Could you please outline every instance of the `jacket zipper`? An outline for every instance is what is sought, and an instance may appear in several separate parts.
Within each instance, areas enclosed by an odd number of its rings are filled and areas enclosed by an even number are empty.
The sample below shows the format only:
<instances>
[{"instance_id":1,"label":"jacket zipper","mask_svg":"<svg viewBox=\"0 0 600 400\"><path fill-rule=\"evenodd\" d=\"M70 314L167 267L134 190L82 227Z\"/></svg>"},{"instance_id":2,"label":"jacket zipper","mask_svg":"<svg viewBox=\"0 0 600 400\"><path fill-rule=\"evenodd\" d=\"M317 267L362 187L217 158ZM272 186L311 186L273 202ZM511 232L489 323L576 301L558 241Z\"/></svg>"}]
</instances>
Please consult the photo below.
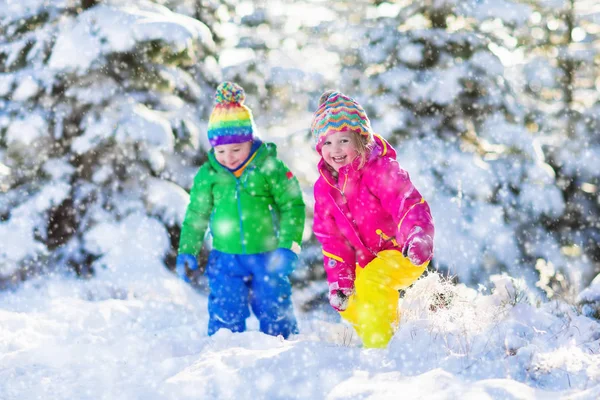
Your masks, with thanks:
<instances>
[{"instance_id":1,"label":"jacket zipper","mask_svg":"<svg viewBox=\"0 0 600 400\"><path fill-rule=\"evenodd\" d=\"M242 248L242 253L245 254L246 252L246 247L244 243L244 236L242 218L241 196L240 193L240 178L238 178L230 171L223 167L228 173L230 173L235 180L236 184L236 191L235 196L236 198L239 217L240 235L240 241Z\"/></svg>"},{"instance_id":2,"label":"jacket zipper","mask_svg":"<svg viewBox=\"0 0 600 400\"><path fill-rule=\"evenodd\" d=\"M352 220L353 228L355 231L356 236L357 236L363 245L370 253L376 257L377 257L377 253L373 251L370 247L366 246L360 237L358 233L358 227L356 221L352 215ZM348 208L348 212L349 210L349 206L347 206L348 202L344 192L345 186L347 182L348 178L348 172L347 174L346 172L345 177L344 185L342 189L339 188L339 179L338 182L337 189L339 190L342 196L344 203Z\"/></svg>"},{"instance_id":3,"label":"jacket zipper","mask_svg":"<svg viewBox=\"0 0 600 400\"><path fill-rule=\"evenodd\" d=\"M242 212L240 187L241 179L246 173L245 169L242 174L239 178L235 176L236 175L225 167L222 168L233 176L236 182L236 197L239 216L240 233L240 237L242 249L242 253L246 255L246 246L244 242L244 236ZM261 145L256 152L256 156L258 155L262 148Z\"/></svg>"},{"instance_id":4,"label":"jacket zipper","mask_svg":"<svg viewBox=\"0 0 600 400\"><path fill-rule=\"evenodd\" d=\"M345 184L347 183L348 177L348 173L346 173L345 176L344 186L340 189L339 186L339 179L337 184L337 186L336 184L338 190L339 190L341 194L344 201L344 204L347 204L347 199L344 192L345 188Z\"/></svg>"},{"instance_id":5,"label":"jacket zipper","mask_svg":"<svg viewBox=\"0 0 600 400\"><path fill-rule=\"evenodd\" d=\"M242 253L245 254L246 252L246 247L244 241L243 223L242 212L241 200L240 189L240 183L239 179L236 178L236 197L238 209L239 216L240 232L240 236L242 249Z\"/></svg>"}]
</instances>

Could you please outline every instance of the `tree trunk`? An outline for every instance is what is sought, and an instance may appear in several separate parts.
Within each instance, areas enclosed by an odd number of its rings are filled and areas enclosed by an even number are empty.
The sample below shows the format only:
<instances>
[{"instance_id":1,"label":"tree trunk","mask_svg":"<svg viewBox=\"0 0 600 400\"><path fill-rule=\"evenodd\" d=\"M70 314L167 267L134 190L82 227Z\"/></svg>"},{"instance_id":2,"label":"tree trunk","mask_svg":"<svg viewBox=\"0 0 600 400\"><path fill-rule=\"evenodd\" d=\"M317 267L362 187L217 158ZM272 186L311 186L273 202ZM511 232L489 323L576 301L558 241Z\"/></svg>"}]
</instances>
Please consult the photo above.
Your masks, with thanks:
<instances>
[{"instance_id":1,"label":"tree trunk","mask_svg":"<svg viewBox=\"0 0 600 400\"><path fill-rule=\"evenodd\" d=\"M569 4L569 8L566 12L565 19L567 26L567 30L565 34L565 47L566 51L565 58L560 64L564 74L564 81L562 85L563 90L565 107L567 111L567 134L570 139L575 136L575 113L573 112L574 90L574 81L576 65L576 61L572 59L568 53L569 48L572 43L572 34L575 27L575 0L570 0Z\"/></svg>"},{"instance_id":2,"label":"tree trunk","mask_svg":"<svg viewBox=\"0 0 600 400\"><path fill-rule=\"evenodd\" d=\"M81 5L84 10L87 9L88 9L100 3L103 0L81 0Z\"/></svg>"}]
</instances>

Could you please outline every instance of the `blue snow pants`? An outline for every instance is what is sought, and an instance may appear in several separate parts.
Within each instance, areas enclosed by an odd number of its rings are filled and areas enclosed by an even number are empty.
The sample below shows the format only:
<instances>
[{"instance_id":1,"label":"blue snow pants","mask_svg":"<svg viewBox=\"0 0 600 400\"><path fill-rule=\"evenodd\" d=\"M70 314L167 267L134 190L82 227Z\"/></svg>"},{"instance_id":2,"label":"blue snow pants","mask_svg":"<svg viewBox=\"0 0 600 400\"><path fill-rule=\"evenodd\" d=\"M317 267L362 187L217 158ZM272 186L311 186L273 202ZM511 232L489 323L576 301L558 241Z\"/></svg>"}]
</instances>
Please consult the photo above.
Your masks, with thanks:
<instances>
[{"instance_id":1,"label":"blue snow pants","mask_svg":"<svg viewBox=\"0 0 600 400\"><path fill-rule=\"evenodd\" d=\"M226 328L234 332L244 332L246 328L246 319L250 316L249 305L260 323L261 332L274 336L281 335L286 338L293 333L298 333L297 322L294 315L291 297L291 284L286 274L272 272L268 274L266 266L271 252L246 255L228 254L213 249L209 256L206 271L210 291L208 303L209 317L208 335L212 335L222 328Z\"/></svg>"}]
</instances>

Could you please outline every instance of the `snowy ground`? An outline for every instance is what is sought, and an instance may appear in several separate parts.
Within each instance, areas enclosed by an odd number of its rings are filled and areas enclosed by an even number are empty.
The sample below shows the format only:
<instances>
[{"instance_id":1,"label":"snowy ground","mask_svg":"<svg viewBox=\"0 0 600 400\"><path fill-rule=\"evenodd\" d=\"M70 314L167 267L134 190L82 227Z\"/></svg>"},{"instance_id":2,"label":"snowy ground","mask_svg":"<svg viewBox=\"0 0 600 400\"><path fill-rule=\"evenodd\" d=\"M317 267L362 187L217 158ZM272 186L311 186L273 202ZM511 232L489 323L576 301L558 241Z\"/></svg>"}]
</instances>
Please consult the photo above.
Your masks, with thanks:
<instances>
[{"instance_id":1,"label":"snowy ground","mask_svg":"<svg viewBox=\"0 0 600 400\"><path fill-rule=\"evenodd\" d=\"M426 399L600 399L600 323L578 315L564 305L550 302L534 308L525 301L525 293L507 277L497 277L494 289L477 291L444 283L435 275L424 278L408 291L402 305L404 315L401 327L387 349L362 349L348 327L336 321L334 314L324 311L300 315L302 333L288 341L256 332L255 320L250 322L251 331L239 335L223 331L212 337L206 337L206 297L164 271L130 282L105 277L86 282L62 278L27 282L19 291L0 293L0 400L59 399L378 399L384 398ZM306 293L296 292L296 299L299 304Z\"/></svg>"}]
</instances>

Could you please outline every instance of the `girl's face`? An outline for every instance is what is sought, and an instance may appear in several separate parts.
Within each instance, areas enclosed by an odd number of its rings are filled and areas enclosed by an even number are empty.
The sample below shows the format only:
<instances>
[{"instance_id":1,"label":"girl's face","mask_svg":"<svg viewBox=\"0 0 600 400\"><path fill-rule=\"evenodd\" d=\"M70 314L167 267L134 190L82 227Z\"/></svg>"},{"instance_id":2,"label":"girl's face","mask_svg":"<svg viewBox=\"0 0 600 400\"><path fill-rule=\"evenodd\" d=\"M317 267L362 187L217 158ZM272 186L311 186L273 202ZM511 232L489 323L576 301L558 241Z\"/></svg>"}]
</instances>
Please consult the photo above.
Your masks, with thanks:
<instances>
[{"instance_id":1,"label":"girl's face","mask_svg":"<svg viewBox=\"0 0 600 400\"><path fill-rule=\"evenodd\" d=\"M222 165L230 169L237 169L248 157L252 147L252 141L241 143L236 143L214 146L214 152L216 160Z\"/></svg>"},{"instance_id":2,"label":"girl's face","mask_svg":"<svg viewBox=\"0 0 600 400\"><path fill-rule=\"evenodd\" d=\"M321 153L326 163L333 167L336 172L342 167L346 165L351 164L359 153L355 141L353 132L337 132L327 136L321 148Z\"/></svg>"}]
</instances>

